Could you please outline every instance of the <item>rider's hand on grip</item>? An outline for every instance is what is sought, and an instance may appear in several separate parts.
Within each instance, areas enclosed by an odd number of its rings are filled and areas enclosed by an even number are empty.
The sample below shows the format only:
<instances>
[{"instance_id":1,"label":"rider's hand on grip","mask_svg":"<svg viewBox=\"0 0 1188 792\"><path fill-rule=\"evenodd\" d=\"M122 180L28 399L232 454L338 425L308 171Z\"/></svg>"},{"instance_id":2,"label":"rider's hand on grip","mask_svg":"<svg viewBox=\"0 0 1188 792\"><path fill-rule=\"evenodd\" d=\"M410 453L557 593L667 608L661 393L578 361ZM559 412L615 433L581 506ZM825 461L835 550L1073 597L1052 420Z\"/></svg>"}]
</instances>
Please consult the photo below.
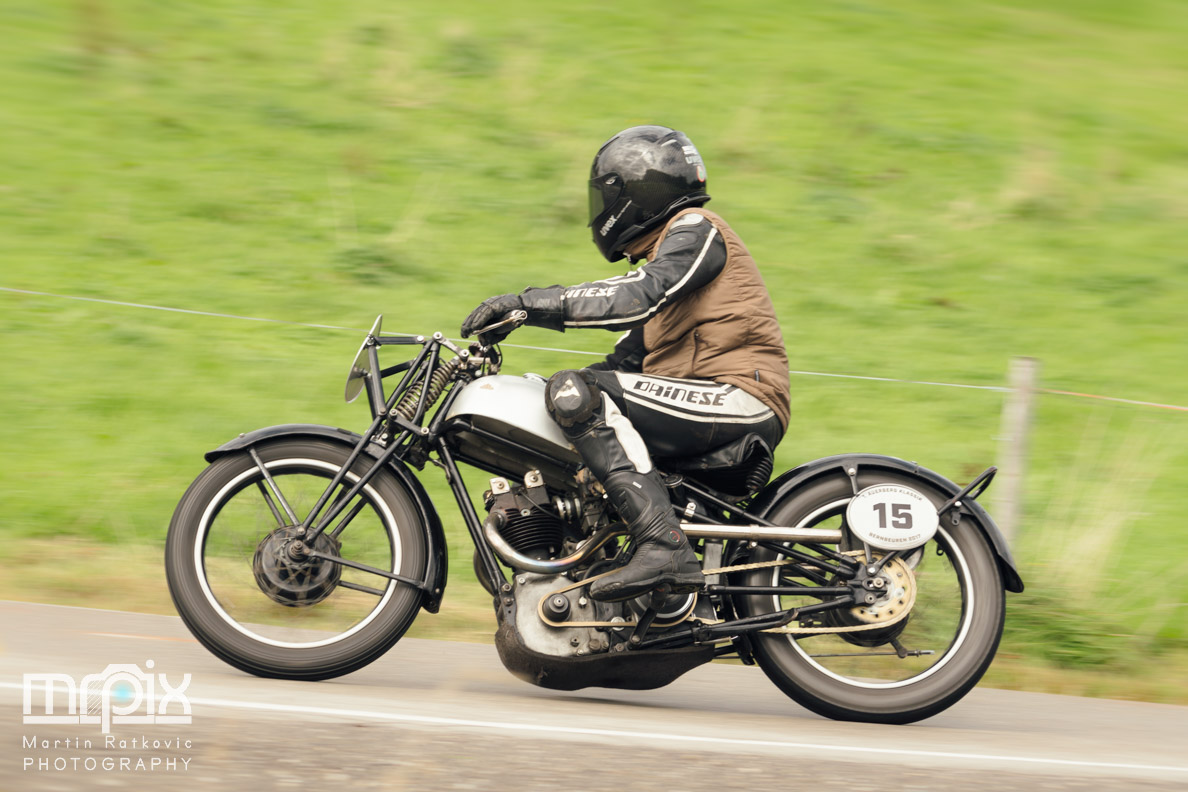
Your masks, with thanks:
<instances>
[{"instance_id":1,"label":"rider's hand on grip","mask_svg":"<svg viewBox=\"0 0 1188 792\"><path fill-rule=\"evenodd\" d=\"M472 334L503 318L511 312L524 310L521 297L516 294L506 294L487 299L471 312L461 326L460 331L463 338L467 338ZM509 323L497 330L480 334L479 341L487 346L500 342L514 330L518 323Z\"/></svg>"}]
</instances>

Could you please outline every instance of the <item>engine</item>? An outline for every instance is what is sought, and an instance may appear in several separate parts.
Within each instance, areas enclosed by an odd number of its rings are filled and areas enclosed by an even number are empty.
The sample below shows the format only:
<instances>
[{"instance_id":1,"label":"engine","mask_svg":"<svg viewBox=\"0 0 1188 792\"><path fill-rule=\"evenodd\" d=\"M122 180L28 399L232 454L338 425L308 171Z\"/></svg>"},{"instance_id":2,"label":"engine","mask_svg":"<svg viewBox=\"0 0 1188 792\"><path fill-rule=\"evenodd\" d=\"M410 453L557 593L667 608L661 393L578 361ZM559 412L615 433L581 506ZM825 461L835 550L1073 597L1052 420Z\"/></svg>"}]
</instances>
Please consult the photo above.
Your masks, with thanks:
<instances>
[{"instance_id":1,"label":"engine","mask_svg":"<svg viewBox=\"0 0 1188 792\"><path fill-rule=\"evenodd\" d=\"M577 528L575 517L581 514L581 507L576 499L559 497L551 499L539 471L532 470L525 477L523 486L512 486L505 478L491 478L491 488L485 495L484 502L489 513L502 512L501 536L518 552L539 559L554 558L561 554L566 540L567 527ZM578 539L576 531L570 530L571 539Z\"/></svg>"},{"instance_id":2,"label":"engine","mask_svg":"<svg viewBox=\"0 0 1188 792\"><path fill-rule=\"evenodd\" d=\"M516 599L516 629L524 646L545 656L576 657L613 651L629 639L636 621L649 607L642 601L605 603L592 600L585 594L585 578L613 570L608 551L601 551L577 567L553 574L513 568L511 596ZM501 538L520 555L547 562L572 554L592 532L610 521L600 485L591 479L579 481L579 495L551 495L538 470L527 472L522 486L501 477L493 478L483 500L489 513L500 516L496 523ZM681 623L693 608L697 598L691 595L662 606L653 623L655 631ZM483 581L484 572L476 562L476 571ZM493 595L494 587L483 583Z\"/></svg>"}]
</instances>

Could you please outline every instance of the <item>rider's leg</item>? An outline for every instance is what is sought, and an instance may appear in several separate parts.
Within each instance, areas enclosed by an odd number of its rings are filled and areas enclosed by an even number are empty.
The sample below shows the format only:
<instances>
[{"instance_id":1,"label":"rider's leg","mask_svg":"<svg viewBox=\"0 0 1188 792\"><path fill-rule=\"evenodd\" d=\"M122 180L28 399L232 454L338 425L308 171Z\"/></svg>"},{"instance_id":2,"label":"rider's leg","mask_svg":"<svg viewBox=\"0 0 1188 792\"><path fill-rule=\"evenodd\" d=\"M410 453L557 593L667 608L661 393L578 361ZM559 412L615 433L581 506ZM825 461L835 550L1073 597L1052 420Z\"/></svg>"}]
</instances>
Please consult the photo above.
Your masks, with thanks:
<instances>
[{"instance_id":1,"label":"rider's leg","mask_svg":"<svg viewBox=\"0 0 1188 792\"><path fill-rule=\"evenodd\" d=\"M550 379L546 391L546 406L591 471L602 484L637 546L628 565L590 584L591 597L601 600L620 600L633 598L661 586L666 586L674 593L693 591L703 583L700 565L673 512L667 491L652 464L642 438L613 402L600 391L589 371L560 371Z\"/></svg>"}]
</instances>

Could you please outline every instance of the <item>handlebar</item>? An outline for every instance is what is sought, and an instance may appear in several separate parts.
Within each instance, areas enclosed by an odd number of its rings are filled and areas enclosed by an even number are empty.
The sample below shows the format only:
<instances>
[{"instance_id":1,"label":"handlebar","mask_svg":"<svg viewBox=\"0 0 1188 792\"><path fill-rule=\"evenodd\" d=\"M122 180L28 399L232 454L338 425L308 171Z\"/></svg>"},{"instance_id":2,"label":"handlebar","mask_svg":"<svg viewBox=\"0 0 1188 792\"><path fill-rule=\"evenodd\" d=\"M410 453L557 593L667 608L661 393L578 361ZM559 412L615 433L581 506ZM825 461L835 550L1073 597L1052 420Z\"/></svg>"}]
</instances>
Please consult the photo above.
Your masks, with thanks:
<instances>
[{"instance_id":1,"label":"handlebar","mask_svg":"<svg viewBox=\"0 0 1188 792\"><path fill-rule=\"evenodd\" d=\"M474 331L475 335L480 339L485 334L497 329L511 325L511 329L515 329L523 325L526 320L528 315L526 310L520 309L505 314L503 318L496 322Z\"/></svg>"}]
</instances>

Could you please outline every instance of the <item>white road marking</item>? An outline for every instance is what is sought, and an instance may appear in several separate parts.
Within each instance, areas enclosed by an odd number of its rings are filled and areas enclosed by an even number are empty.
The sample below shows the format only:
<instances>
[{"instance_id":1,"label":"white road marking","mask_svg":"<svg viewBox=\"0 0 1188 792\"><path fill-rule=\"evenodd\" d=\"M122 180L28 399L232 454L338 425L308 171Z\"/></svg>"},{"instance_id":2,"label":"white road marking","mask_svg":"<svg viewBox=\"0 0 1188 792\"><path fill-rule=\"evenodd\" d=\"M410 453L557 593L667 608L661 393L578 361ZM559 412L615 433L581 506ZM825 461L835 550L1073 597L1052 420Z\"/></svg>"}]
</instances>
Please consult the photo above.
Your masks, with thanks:
<instances>
[{"instance_id":1,"label":"white road marking","mask_svg":"<svg viewBox=\"0 0 1188 792\"><path fill-rule=\"evenodd\" d=\"M52 603L43 603L30 601L12 600L0 600L0 606L24 606L55 609L89 611L95 611L103 613L110 613L143 617L155 617L175 620L179 618L176 614L166 614L150 613L85 606L64 605Z\"/></svg>"},{"instance_id":2,"label":"white road marking","mask_svg":"<svg viewBox=\"0 0 1188 792\"><path fill-rule=\"evenodd\" d=\"M82 634L94 636L127 639L164 641L198 643L195 639L179 637L155 636L151 636L117 633L95 632L88 632Z\"/></svg>"},{"instance_id":3,"label":"white road marking","mask_svg":"<svg viewBox=\"0 0 1188 792\"><path fill-rule=\"evenodd\" d=\"M562 734L611 737L640 741L662 740L675 742L791 749L807 751L876 754L892 756L971 760L1100 769L1128 770L1188 773L1188 766L1172 766L1105 762L1035 757L873 747L869 745L845 745L691 735L662 732L651 732L575 727L552 724L546 725L455 718L349 709L280 704L187 696L190 704L221 708L424 724L444 727L473 728L540 734ZM0 682L0 688L23 690L24 684Z\"/></svg>"}]
</instances>

